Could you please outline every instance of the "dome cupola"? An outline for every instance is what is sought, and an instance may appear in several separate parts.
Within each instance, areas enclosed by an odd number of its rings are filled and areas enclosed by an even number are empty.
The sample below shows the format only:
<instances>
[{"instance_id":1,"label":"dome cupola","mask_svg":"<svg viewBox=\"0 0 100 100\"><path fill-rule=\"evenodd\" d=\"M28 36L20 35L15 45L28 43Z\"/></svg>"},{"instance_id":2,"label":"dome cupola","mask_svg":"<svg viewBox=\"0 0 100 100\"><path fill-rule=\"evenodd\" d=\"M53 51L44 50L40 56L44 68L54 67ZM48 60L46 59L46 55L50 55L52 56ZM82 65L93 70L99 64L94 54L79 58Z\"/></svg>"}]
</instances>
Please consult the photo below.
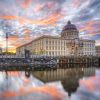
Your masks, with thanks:
<instances>
[{"instance_id":1,"label":"dome cupola","mask_svg":"<svg viewBox=\"0 0 100 100\"><path fill-rule=\"evenodd\" d=\"M61 37L63 37L67 39L72 39L80 37L78 36L79 34L79 32L74 24L71 24L71 21L69 21L68 20L67 25L65 25L61 33Z\"/></svg>"}]
</instances>

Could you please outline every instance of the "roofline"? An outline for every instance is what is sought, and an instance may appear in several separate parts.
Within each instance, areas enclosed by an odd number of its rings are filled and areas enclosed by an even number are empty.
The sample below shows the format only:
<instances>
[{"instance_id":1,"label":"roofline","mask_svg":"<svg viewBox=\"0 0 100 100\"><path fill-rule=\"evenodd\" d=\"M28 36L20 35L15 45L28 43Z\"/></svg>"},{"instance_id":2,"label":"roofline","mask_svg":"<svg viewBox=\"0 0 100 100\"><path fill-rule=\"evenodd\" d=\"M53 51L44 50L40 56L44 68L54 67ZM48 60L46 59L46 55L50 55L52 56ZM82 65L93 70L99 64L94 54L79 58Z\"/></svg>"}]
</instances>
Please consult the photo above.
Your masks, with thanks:
<instances>
[{"instance_id":1,"label":"roofline","mask_svg":"<svg viewBox=\"0 0 100 100\"><path fill-rule=\"evenodd\" d=\"M57 39L61 37L47 35L43 35L41 36L40 36L27 43L24 44L16 48L17 49L24 46L29 44L37 40L45 38L52 38L50 37L54 38L58 38Z\"/></svg>"},{"instance_id":2,"label":"roofline","mask_svg":"<svg viewBox=\"0 0 100 100\"><path fill-rule=\"evenodd\" d=\"M93 42L95 42L95 40L91 40L85 39L78 39L81 41Z\"/></svg>"},{"instance_id":3,"label":"roofline","mask_svg":"<svg viewBox=\"0 0 100 100\"><path fill-rule=\"evenodd\" d=\"M45 38L48 38L59 39L63 40L62 39L64 40L68 40L68 39L57 36L45 35L41 35L43 36L40 36L27 43L20 46L15 49L18 49L19 48L27 45L30 44L35 41L38 40ZM91 42L95 42L95 40L82 39L78 39L81 41ZM71 40L70 38L69 40Z\"/></svg>"}]
</instances>

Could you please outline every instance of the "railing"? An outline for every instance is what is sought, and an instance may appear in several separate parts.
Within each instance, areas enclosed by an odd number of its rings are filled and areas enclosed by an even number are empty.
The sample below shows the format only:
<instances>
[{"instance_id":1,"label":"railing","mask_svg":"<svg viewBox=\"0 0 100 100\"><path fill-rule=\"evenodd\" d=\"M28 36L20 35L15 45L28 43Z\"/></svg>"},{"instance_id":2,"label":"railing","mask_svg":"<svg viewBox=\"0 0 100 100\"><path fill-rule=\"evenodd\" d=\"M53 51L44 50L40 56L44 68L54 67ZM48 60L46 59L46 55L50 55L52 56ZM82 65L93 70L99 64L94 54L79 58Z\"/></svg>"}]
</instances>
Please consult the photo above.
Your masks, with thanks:
<instances>
[{"instance_id":1,"label":"railing","mask_svg":"<svg viewBox=\"0 0 100 100\"><path fill-rule=\"evenodd\" d=\"M6 56L2 57L0 57L0 70L21 70L21 69L25 70L30 69L28 70L38 69L36 68L40 69L39 68L43 69L50 68L54 68L56 64L57 64L56 59L55 59L51 57L36 56L33 58L26 58L22 57L18 58L15 56L10 56L12 57Z\"/></svg>"},{"instance_id":2,"label":"railing","mask_svg":"<svg viewBox=\"0 0 100 100\"><path fill-rule=\"evenodd\" d=\"M30 70L39 69L39 68L45 70L47 68L52 68L50 69L55 68L53 69L57 68L55 67L58 63L59 65L59 67L63 67L64 65L66 67L67 64L89 64L87 63L91 64L89 63L94 64L98 64L98 58L96 57L83 57L69 56L70 57L64 56L53 56L37 55L31 55L30 58L25 58L25 56L11 55L0 55L0 70L7 70L7 67L10 71L12 69L17 70L15 69L23 70L21 69L25 70L30 69Z\"/></svg>"}]
</instances>

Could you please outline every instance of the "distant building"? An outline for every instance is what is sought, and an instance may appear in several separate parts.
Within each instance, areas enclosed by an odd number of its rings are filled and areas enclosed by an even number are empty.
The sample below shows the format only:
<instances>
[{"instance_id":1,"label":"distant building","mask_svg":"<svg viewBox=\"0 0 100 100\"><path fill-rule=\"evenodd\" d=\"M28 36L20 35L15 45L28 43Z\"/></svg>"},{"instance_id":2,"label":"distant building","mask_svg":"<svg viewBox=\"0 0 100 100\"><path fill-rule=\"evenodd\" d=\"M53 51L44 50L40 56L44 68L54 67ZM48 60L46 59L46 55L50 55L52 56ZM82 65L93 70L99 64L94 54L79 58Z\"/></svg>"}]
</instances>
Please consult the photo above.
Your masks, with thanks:
<instances>
[{"instance_id":1,"label":"distant building","mask_svg":"<svg viewBox=\"0 0 100 100\"><path fill-rule=\"evenodd\" d=\"M87 56L92 55L93 57L96 53L95 52L95 41L93 40L79 39L79 32L75 25L73 23L72 25L70 21L69 20L66 26L65 25L61 33L61 36L57 37L59 36L52 36L48 35L48 36L45 35L37 38L30 42L31 43L25 44L21 46L16 49L18 55L20 55L24 54L24 50L26 49L30 51L32 55L33 54L43 54L51 56L74 56L72 55L78 56L82 56L86 55Z\"/></svg>"},{"instance_id":2,"label":"distant building","mask_svg":"<svg viewBox=\"0 0 100 100\"><path fill-rule=\"evenodd\" d=\"M99 56L100 56L100 45L96 46L96 55Z\"/></svg>"}]
</instances>

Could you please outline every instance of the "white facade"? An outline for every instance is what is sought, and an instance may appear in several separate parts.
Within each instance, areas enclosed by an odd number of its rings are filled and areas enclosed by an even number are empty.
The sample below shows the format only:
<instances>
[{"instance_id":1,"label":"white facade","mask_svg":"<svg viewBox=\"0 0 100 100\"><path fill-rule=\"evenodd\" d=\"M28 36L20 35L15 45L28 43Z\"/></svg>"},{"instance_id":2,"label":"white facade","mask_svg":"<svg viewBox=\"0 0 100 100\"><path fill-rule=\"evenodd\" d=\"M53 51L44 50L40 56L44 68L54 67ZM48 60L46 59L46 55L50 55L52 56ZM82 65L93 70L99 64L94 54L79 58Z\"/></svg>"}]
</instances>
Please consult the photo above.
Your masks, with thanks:
<instances>
[{"instance_id":1,"label":"white facade","mask_svg":"<svg viewBox=\"0 0 100 100\"><path fill-rule=\"evenodd\" d=\"M80 45L79 46L79 55L88 55L86 56L91 55L95 56L96 55L95 46L95 41L91 40L80 40L79 43ZM80 46L81 44L84 46Z\"/></svg>"},{"instance_id":2,"label":"white facade","mask_svg":"<svg viewBox=\"0 0 100 100\"><path fill-rule=\"evenodd\" d=\"M93 55L93 57L96 53L95 52L95 41L91 40L85 40L79 39L79 32L76 27L75 25L71 24L71 22L68 22L68 23L63 29L61 33L61 37L53 36L42 36L36 39L29 43L24 45L17 48L17 50L16 50L18 55L22 55L24 54L24 50L26 49L30 51L32 55L33 54L42 54L52 56L70 56L72 55L79 56L88 55L86 56Z\"/></svg>"}]
</instances>

